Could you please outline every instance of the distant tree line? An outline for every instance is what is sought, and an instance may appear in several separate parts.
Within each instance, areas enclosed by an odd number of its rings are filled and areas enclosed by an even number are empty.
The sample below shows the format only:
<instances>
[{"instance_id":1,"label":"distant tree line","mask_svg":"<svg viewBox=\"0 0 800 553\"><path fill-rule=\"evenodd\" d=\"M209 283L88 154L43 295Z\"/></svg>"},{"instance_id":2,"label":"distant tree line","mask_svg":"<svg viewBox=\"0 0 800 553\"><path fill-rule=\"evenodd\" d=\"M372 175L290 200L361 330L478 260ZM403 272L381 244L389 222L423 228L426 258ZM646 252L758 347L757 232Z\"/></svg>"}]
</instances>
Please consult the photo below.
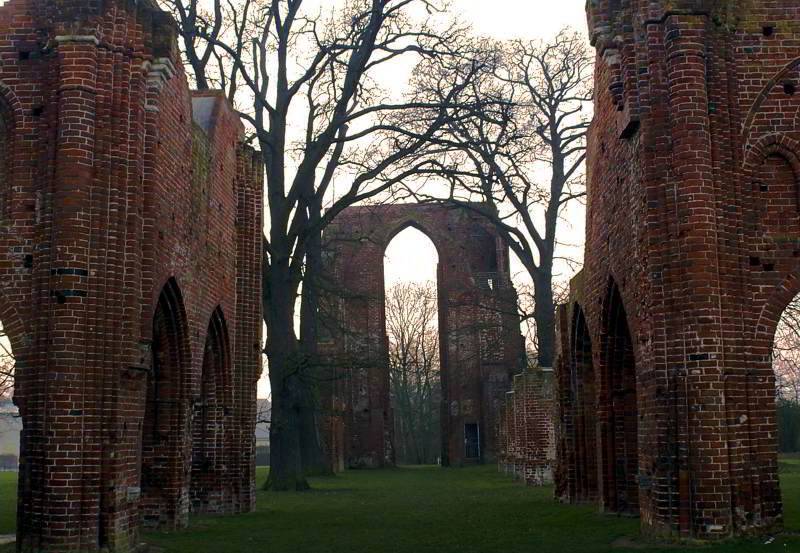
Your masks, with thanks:
<instances>
[{"instance_id":1,"label":"distant tree line","mask_svg":"<svg viewBox=\"0 0 800 553\"><path fill-rule=\"evenodd\" d=\"M441 454L440 416L442 395L441 390L437 294L436 284L432 282L424 283L409 282L391 286L386 293L386 326L389 348L390 390L395 425L394 444L397 461L402 464L437 464Z\"/></svg>"}]
</instances>

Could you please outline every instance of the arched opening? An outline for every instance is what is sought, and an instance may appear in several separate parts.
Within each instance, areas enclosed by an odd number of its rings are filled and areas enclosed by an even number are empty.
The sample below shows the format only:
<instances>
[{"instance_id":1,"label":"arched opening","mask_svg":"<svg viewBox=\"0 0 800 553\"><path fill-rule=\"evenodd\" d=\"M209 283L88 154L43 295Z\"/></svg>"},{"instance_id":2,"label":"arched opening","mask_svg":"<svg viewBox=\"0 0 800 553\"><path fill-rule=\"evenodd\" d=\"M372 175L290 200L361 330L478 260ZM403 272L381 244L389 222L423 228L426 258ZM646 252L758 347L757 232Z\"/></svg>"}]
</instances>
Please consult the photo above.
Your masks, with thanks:
<instances>
[{"instance_id":1,"label":"arched opening","mask_svg":"<svg viewBox=\"0 0 800 553\"><path fill-rule=\"evenodd\" d=\"M764 481L762 495L767 510L779 513L783 507L783 520L787 530L799 530L800 510L796 502L791 500L798 486L800 470L800 295L789 296L798 289L796 275L791 275L776 289L776 295L768 305L769 310L776 309L765 320L777 321L771 345L771 373L752 371L758 377L751 380L748 394L751 424L760 429L757 438L766 444L759 449L762 455L758 461ZM795 159L790 153L782 150L766 155L757 171L759 178L757 191L760 195L759 230L771 238L769 256L764 256L763 272L759 271L758 277L769 278L772 270L783 272L785 268L796 266L796 238L800 236L800 228L797 171L790 159ZM777 444L774 440L772 430L777 426ZM777 467L774 449L777 445L778 461ZM760 427L751 421L762 420ZM777 310L783 307L779 317ZM776 388L772 389L773 377ZM764 358L759 356L758 363Z\"/></svg>"},{"instance_id":2,"label":"arched opening","mask_svg":"<svg viewBox=\"0 0 800 553\"><path fill-rule=\"evenodd\" d=\"M780 480L779 488L782 495L783 519L787 530L796 531L800 529L800 506L797 501L792 501L792 495L800 484L800 295L796 295L784 310L778 322L772 346L771 357L775 380L775 400L776 412L778 465Z\"/></svg>"},{"instance_id":3,"label":"arched opening","mask_svg":"<svg viewBox=\"0 0 800 553\"><path fill-rule=\"evenodd\" d=\"M23 422L19 412L13 401L17 361L11 342L11 338L7 332L6 321L0 321L0 497L8 498L0 503L0 535L15 533L17 528L17 514L23 506L17 504L18 486L23 486L24 479L18 479L18 471L20 467ZM5 102L0 98L0 221L5 219L7 203L11 188L10 157L11 122L7 115ZM23 496L25 490L19 490L19 495Z\"/></svg>"},{"instance_id":4,"label":"arched opening","mask_svg":"<svg viewBox=\"0 0 800 553\"><path fill-rule=\"evenodd\" d=\"M188 414L184 412L184 383L190 366L187 321L181 294L175 279L170 279L164 287L159 297L153 317L152 336L152 365L147 379L141 453L141 514L143 526L152 527L180 526L185 523L188 507L186 496L185 462L183 458L183 441L187 433Z\"/></svg>"},{"instance_id":5,"label":"arched opening","mask_svg":"<svg viewBox=\"0 0 800 553\"><path fill-rule=\"evenodd\" d=\"M385 250L384 267L385 302L385 324L388 359L390 394L394 436L393 442L395 457L399 464L426 464L447 463L447 442L442 403L442 382L439 329L440 323L437 279L438 253L428 236L412 226L408 226L393 237ZM466 453L479 458L480 449L477 434L466 447Z\"/></svg>"},{"instance_id":6,"label":"arched opening","mask_svg":"<svg viewBox=\"0 0 800 553\"><path fill-rule=\"evenodd\" d=\"M20 440L22 428L22 420L12 400L14 390L16 358L4 325L0 321L0 497L4 498L0 503L0 535L16 533L16 527L18 474L20 454Z\"/></svg>"},{"instance_id":7,"label":"arched opening","mask_svg":"<svg viewBox=\"0 0 800 553\"><path fill-rule=\"evenodd\" d=\"M597 411L599 423L600 487L602 507L605 511L616 512L638 513L638 419L635 360L632 341L625 311L619 290L615 283L611 282L604 306L601 340L601 365Z\"/></svg>"},{"instance_id":8,"label":"arched opening","mask_svg":"<svg viewBox=\"0 0 800 553\"><path fill-rule=\"evenodd\" d=\"M199 393L195 400L192 427L192 455L190 497L193 512L221 513L225 511L230 499L231 489L230 482L226 479L225 468L228 464L227 454L233 444L228 443L228 422L231 412L231 370L228 332L221 309L217 307L213 313L207 329L202 368L200 379Z\"/></svg>"},{"instance_id":9,"label":"arched opening","mask_svg":"<svg viewBox=\"0 0 800 553\"><path fill-rule=\"evenodd\" d=\"M597 418L597 404L594 369L592 362L592 344L584 313L580 306L576 305L574 309L571 340L571 384L574 414L573 423L575 456L574 465L574 498L578 501L588 501L597 499Z\"/></svg>"}]
</instances>

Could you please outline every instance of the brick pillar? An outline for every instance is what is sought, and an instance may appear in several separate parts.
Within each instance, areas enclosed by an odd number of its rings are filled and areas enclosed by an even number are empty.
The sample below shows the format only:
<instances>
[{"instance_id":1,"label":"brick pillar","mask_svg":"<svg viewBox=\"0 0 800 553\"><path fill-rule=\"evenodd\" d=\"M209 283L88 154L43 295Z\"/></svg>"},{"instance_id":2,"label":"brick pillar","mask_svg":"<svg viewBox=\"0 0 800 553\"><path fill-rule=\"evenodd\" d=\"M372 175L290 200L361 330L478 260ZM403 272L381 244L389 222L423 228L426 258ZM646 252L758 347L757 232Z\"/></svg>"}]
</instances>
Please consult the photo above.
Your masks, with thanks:
<instances>
[{"instance_id":1,"label":"brick pillar","mask_svg":"<svg viewBox=\"0 0 800 553\"><path fill-rule=\"evenodd\" d=\"M713 169L707 83L707 15L671 15L665 20L666 71L668 82L668 106L672 144L671 176L677 183L675 214L678 221L677 260L671 268L675 275L672 292L674 304L684 306L675 332L667 339L668 365L675 379L678 421L678 471L679 503L677 515L681 536L716 537L732 534L730 480L727 445L724 388L725 382L720 324L720 291L718 270L716 224L717 213ZM647 493L642 493L642 518L657 528L666 526L669 522L650 516L656 508Z\"/></svg>"},{"instance_id":2,"label":"brick pillar","mask_svg":"<svg viewBox=\"0 0 800 553\"><path fill-rule=\"evenodd\" d=\"M90 337L81 323L88 314L87 305L90 245L90 209L95 143L97 48L93 38L57 40L59 68L57 105L59 126L55 157L55 174L51 191L53 217L52 221L49 280L41 291L46 306L38 322L39 345L47 349L42 366L36 368L44 373L40 419L34 433L26 435L25 439L38 445L27 460L31 467L33 501L29 510L22 508L19 516L24 522L18 536L20 550L71 551L96 547L98 540L97 521L100 507L101 419L96 395L98 374L92 370L85 353Z\"/></svg>"},{"instance_id":3,"label":"brick pillar","mask_svg":"<svg viewBox=\"0 0 800 553\"><path fill-rule=\"evenodd\" d=\"M238 173L236 181L238 202L237 207L237 229L236 334L234 353L234 403L236 422L234 426L241 435L236 437L236 461L234 489L235 511L248 512L255 509L255 435L257 382L261 373L262 329L263 325L261 295L262 237L263 229L263 165L259 154L248 147L240 146L238 157Z\"/></svg>"}]
</instances>

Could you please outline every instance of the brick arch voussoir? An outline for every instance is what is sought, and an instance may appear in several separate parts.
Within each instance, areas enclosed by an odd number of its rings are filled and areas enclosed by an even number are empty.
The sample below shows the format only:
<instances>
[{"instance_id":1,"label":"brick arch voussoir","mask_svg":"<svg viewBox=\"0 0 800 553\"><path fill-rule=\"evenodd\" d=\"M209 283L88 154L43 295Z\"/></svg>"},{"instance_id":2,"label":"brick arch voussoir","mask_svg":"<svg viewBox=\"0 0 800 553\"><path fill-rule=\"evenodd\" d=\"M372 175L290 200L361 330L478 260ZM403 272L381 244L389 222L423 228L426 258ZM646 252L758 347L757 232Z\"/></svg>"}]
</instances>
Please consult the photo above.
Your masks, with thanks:
<instances>
[{"instance_id":1,"label":"brick arch voussoir","mask_svg":"<svg viewBox=\"0 0 800 553\"><path fill-rule=\"evenodd\" d=\"M24 121L24 111L21 103L11 87L0 81L0 113L7 119L6 124L13 129L21 127Z\"/></svg>"},{"instance_id":2,"label":"brick arch voussoir","mask_svg":"<svg viewBox=\"0 0 800 553\"><path fill-rule=\"evenodd\" d=\"M581 303L577 301L571 301L569 312L568 311L569 321L568 331L569 329L568 359L571 375L574 371L574 376L586 376L585 371L587 367L583 366L579 369L576 362L577 342L576 342L578 318L580 314L584 327L585 337L588 338L588 346L590 354L589 363L589 368L593 377L595 372L595 342L592 336L598 336L593 331L590 320L585 309Z\"/></svg>"},{"instance_id":3,"label":"brick arch voussoir","mask_svg":"<svg viewBox=\"0 0 800 553\"><path fill-rule=\"evenodd\" d=\"M594 348L594 337L599 335L600 327L601 325L596 324L589 315L589 311L583 301L573 300L569 304L569 326L570 336L573 336L575 331L575 319L580 311L583 316L583 321L586 326L587 332Z\"/></svg>"},{"instance_id":4,"label":"brick arch voussoir","mask_svg":"<svg viewBox=\"0 0 800 553\"><path fill-rule=\"evenodd\" d=\"M755 173L761 166L766 159L772 155L780 155L791 165L797 177L800 177L800 141L797 140L783 133L775 133L763 136L751 145L743 161L743 168L747 176L752 179L756 177Z\"/></svg>"},{"instance_id":5,"label":"brick arch voussoir","mask_svg":"<svg viewBox=\"0 0 800 553\"><path fill-rule=\"evenodd\" d=\"M159 281L156 282L151 291L148 311L145 315L146 320L150 320L154 316L160 298L163 292L170 286L177 290L181 299L181 303L185 320L188 325L188 320L186 307L187 303L187 298L184 292L185 288L182 284L182 280L180 276L172 273L166 273L160 277Z\"/></svg>"},{"instance_id":6,"label":"brick arch voussoir","mask_svg":"<svg viewBox=\"0 0 800 553\"><path fill-rule=\"evenodd\" d=\"M28 352L30 341L30 336L23 320L14 306L9 301L5 299L5 294L0 289L0 321L2 321L3 328L8 338L15 357L24 357Z\"/></svg>"},{"instance_id":7,"label":"brick arch voussoir","mask_svg":"<svg viewBox=\"0 0 800 553\"><path fill-rule=\"evenodd\" d=\"M186 299L177 277L172 274L164 278L160 286L155 289L157 291L152 301L148 316L151 321L155 315L157 306L163 294L167 294L167 298L173 302L176 309L172 314L178 337L177 347L180 358L180 369L184 374L177 377L182 379L188 378L193 366L193 362L190 332L190 323L186 308ZM147 325L150 329L152 333L152 325Z\"/></svg>"},{"instance_id":8,"label":"brick arch voussoir","mask_svg":"<svg viewBox=\"0 0 800 553\"><path fill-rule=\"evenodd\" d=\"M793 128L799 131L800 131L800 106L798 106L798 108L796 112L795 111L795 115L793 123Z\"/></svg>"},{"instance_id":9,"label":"brick arch voussoir","mask_svg":"<svg viewBox=\"0 0 800 553\"><path fill-rule=\"evenodd\" d=\"M600 314L600 322L599 329L603 329L605 314L612 296L612 290L616 287L624 314L625 314L627 326L633 340L638 331L638 321L632 315L633 311L631 309L633 302L630 296L631 292L619 284L624 281L622 281L616 277L613 271L609 271L605 280L606 284L603 293Z\"/></svg>"},{"instance_id":10,"label":"brick arch voussoir","mask_svg":"<svg viewBox=\"0 0 800 553\"><path fill-rule=\"evenodd\" d=\"M414 228L426 236L434 246L437 252L437 256L442 260L442 245L437 238L437 234L424 219L425 218L410 214L405 216L391 225L383 227L378 231L380 235L376 237L376 241L380 246L384 253L393 240L401 233L409 228Z\"/></svg>"},{"instance_id":11,"label":"brick arch voussoir","mask_svg":"<svg viewBox=\"0 0 800 553\"><path fill-rule=\"evenodd\" d=\"M743 135L747 136L750 132L756 117L774 89L784 77L794 70L800 68L800 57L794 59L785 65L766 83L748 111L748 113L742 125Z\"/></svg>"},{"instance_id":12,"label":"brick arch voussoir","mask_svg":"<svg viewBox=\"0 0 800 553\"><path fill-rule=\"evenodd\" d=\"M611 300L614 287L616 287L628 330L633 352L635 366L637 369L637 387L639 386L638 377L638 368L643 366L641 357L641 353L638 346L638 339L640 327L638 319L630 308L633 304L629 294L632 293L619 285L621 281L617 279L613 271L609 271L605 278L606 286L603 294L601 308L599 312L600 320L598 326L598 334L589 334L593 337L596 336L600 338L595 348L595 341L592 349L593 355L603 356L603 346L602 333L607 332L606 323L606 314ZM590 331L592 330L591 321L586 317Z\"/></svg>"},{"instance_id":13,"label":"brick arch voussoir","mask_svg":"<svg viewBox=\"0 0 800 553\"><path fill-rule=\"evenodd\" d=\"M791 272L789 272L775 288L772 293L762 307L756 325L754 326L752 338L756 349L764 348L771 350L778 324L784 311L794 298L800 294L800 260Z\"/></svg>"},{"instance_id":14,"label":"brick arch voussoir","mask_svg":"<svg viewBox=\"0 0 800 553\"><path fill-rule=\"evenodd\" d=\"M205 343L212 338L212 332L217 332L220 342L221 352L223 356L223 366L220 367L222 373L215 376L221 377L221 382L224 395L222 399L224 403L228 404L232 403L233 368L232 355L230 341L230 335L226 318L221 304L217 304L207 318Z\"/></svg>"}]
</instances>

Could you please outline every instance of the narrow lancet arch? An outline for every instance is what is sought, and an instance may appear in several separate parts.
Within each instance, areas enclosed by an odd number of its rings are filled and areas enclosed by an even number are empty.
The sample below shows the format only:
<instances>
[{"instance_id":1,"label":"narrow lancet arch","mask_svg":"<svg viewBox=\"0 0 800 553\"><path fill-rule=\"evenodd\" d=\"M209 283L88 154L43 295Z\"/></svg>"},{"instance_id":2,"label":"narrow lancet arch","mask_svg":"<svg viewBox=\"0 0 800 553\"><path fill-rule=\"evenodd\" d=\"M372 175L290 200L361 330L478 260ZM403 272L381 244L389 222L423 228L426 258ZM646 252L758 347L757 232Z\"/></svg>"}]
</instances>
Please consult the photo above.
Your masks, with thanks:
<instances>
[{"instance_id":1,"label":"narrow lancet arch","mask_svg":"<svg viewBox=\"0 0 800 553\"><path fill-rule=\"evenodd\" d=\"M190 497L193 512L222 513L226 511L231 493L231 482L226 480L226 466L231 465L227 454L231 450L230 431L232 380L230 347L227 325L221 308L217 306L211 315L206 334L198 392L193 402L191 472Z\"/></svg>"},{"instance_id":2,"label":"narrow lancet arch","mask_svg":"<svg viewBox=\"0 0 800 553\"><path fill-rule=\"evenodd\" d=\"M639 494L638 481L638 416L636 364L628 319L619 289L611 279L603 307L597 408L600 469L600 497L603 510L613 512L638 513Z\"/></svg>"},{"instance_id":3,"label":"narrow lancet arch","mask_svg":"<svg viewBox=\"0 0 800 553\"><path fill-rule=\"evenodd\" d=\"M438 292L439 284L439 251L427 231L414 221L407 221L394 228L385 244L383 255L383 316L387 347L386 360L389 376L393 445L392 449L396 462L403 464L429 464L440 462L447 464L449 460L448 428L450 423L443 407L442 387L446 378L443 372L441 341L441 306Z\"/></svg>"},{"instance_id":4,"label":"narrow lancet arch","mask_svg":"<svg viewBox=\"0 0 800 553\"><path fill-rule=\"evenodd\" d=\"M593 365L591 337L584 312L580 305L575 304L573 312L571 340L570 349L571 353L570 366L570 385L573 403L572 407L573 413L572 422L574 437L574 491L572 496L577 502L596 500L598 487L597 476L597 403L595 373Z\"/></svg>"},{"instance_id":5,"label":"narrow lancet arch","mask_svg":"<svg viewBox=\"0 0 800 553\"><path fill-rule=\"evenodd\" d=\"M175 279L171 277L164 286L157 301L152 320L152 359L145 392L145 409L142 430L140 474L141 478L141 498L140 511L143 524L149 527L178 527L186 524L188 512L186 483L182 437L173 429L184 427L190 416L186 411L186 382L191 365L188 332L188 323L182 295Z\"/></svg>"}]
</instances>

